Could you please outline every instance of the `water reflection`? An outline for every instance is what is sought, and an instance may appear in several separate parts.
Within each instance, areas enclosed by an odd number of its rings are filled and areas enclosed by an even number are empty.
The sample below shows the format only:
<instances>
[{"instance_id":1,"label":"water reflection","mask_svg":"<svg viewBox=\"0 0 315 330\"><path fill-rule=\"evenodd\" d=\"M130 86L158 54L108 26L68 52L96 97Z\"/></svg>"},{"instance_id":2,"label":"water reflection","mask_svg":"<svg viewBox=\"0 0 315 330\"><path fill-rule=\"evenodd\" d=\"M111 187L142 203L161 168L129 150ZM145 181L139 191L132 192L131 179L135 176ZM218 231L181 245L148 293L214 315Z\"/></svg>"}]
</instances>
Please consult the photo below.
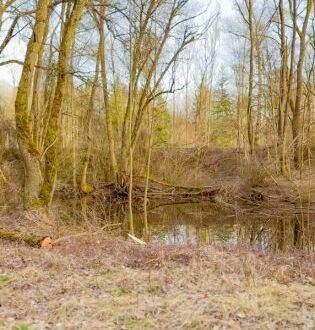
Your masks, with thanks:
<instances>
[{"instance_id":1,"label":"water reflection","mask_svg":"<svg viewBox=\"0 0 315 330\"><path fill-rule=\"evenodd\" d=\"M314 214L300 214L302 212L276 213L269 209L270 215L267 211L256 210L249 213L223 209L212 203L195 203L193 204L176 204L161 206L148 211L148 226L146 231L145 217L142 211L134 210L134 234L138 237L148 241L161 242L168 244L193 244L204 243L208 244L219 243L230 245L235 245L239 243L248 243L264 249L281 250L288 250L293 247L315 251L315 219ZM84 198L73 205L72 212L77 220L89 223L104 225L104 222L121 224L116 232L117 235L126 236L130 230L129 225L128 207L120 203L109 204L102 201L88 200Z\"/></svg>"}]
</instances>

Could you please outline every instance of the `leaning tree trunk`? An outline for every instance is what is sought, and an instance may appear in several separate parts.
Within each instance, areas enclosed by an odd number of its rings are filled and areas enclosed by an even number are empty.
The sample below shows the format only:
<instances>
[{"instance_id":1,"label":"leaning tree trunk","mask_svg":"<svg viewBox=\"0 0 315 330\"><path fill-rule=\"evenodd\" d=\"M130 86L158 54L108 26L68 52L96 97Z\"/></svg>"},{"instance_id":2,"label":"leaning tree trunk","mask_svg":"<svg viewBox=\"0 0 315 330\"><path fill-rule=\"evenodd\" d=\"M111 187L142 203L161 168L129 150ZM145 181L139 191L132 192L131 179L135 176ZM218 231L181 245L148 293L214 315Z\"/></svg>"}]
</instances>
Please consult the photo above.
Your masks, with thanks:
<instances>
[{"instance_id":1,"label":"leaning tree trunk","mask_svg":"<svg viewBox=\"0 0 315 330\"><path fill-rule=\"evenodd\" d=\"M74 3L72 11L65 23L60 47L57 71L58 73L57 84L53 101L45 139L45 166L44 179L40 193L40 197L43 204L48 207L52 198L57 176L58 163L57 152L58 143L57 142L59 134L59 118L64 98L66 93L67 73L69 66L69 59L75 34L76 27L80 19L87 1L88 0L79 0Z\"/></svg>"},{"instance_id":2,"label":"leaning tree trunk","mask_svg":"<svg viewBox=\"0 0 315 330\"><path fill-rule=\"evenodd\" d=\"M22 73L17 92L15 104L15 111L17 138L21 155L24 166L25 175L24 179L23 194L24 206L27 208L33 207L38 205L38 196L42 179L41 174L38 150L33 142L29 112L29 92L31 88L36 63L39 59L39 55L45 32L45 29L48 19L49 8L50 0L40 0L37 6L35 23L32 36L28 43Z\"/></svg>"}]
</instances>

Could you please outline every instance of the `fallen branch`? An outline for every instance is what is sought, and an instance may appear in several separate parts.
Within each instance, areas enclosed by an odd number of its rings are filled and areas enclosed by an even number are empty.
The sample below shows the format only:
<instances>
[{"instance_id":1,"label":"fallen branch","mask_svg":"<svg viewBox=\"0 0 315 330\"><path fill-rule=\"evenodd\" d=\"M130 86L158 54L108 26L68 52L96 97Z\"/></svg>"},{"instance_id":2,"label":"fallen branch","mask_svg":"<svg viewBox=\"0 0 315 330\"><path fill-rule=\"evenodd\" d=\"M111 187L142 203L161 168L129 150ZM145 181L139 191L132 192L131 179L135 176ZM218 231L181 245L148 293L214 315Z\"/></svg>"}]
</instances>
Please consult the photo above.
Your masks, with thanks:
<instances>
[{"instance_id":1,"label":"fallen branch","mask_svg":"<svg viewBox=\"0 0 315 330\"><path fill-rule=\"evenodd\" d=\"M206 187L208 186L202 187L204 186L193 187L177 185L175 185L171 183L163 181L161 181L151 177L149 177L149 181L158 185L170 188L180 189L187 190L195 190L202 191L206 189L210 189L212 187ZM137 175L139 176L135 176L135 178L139 178L144 179L146 178L143 176Z\"/></svg>"},{"instance_id":2,"label":"fallen branch","mask_svg":"<svg viewBox=\"0 0 315 330\"><path fill-rule=\"evenodd\" d=\"M88 232L84 232L70 235L61 237L53 241L53 245L57 245L62 241L66 240L70 238L74 238L91 235L92 236L96 235L100 233L105 229L111 227L118 226L122 225L122 223L119 223L115 224L108 224L102 227L98 230L94 232L90 233Z\"/></svg>"},{"instance_id":3,"label":"fallen branch","mask_svg":"<svg viewBox=\"0 0 315 330\"><path fill-rule=\"evenodd\" d=\"M181 201L190 198L198 199L201 201L206 200L211 202L220 190L220 187L213 187L209 186L199 187L189 187L174 185L164 182L160 182L149 177L150 183L149 187L148 185L147 195L150 200L159 199L170 199L177 201ZM127 186L122 187L118 187L114 185L103 185L98 188L95 193L106 193L110 197L118 199L126 199L129 194ZM133 196L135 199L143 197L147 186L140 181L135 181L133 188ZM139 175L137 178L143 179Z\"/></svg>"},{"instance_id":4,"label":"fallen branch","mask_svg":"<svg viewBox=\"0 0 315 330\"><path fill-rule=\"evenodd\" d=\"M134 236L135 235L128 234L129 239L130 238L135 242L141 245L146 245L147 243Z\"/></svg>"}]
</instances>

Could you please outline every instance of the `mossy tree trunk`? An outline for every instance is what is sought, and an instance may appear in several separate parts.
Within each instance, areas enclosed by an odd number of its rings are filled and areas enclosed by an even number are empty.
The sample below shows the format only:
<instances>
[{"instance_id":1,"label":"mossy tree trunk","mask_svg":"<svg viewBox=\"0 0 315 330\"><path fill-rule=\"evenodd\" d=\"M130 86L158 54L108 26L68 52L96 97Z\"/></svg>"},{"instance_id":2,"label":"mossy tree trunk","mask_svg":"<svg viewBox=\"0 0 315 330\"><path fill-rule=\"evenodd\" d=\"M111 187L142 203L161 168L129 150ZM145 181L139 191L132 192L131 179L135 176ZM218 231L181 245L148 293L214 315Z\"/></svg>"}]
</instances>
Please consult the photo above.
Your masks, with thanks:
<instances>
[{"instance_id":1,"label":"mossy tree trunk","mask_svg":"<svg viewBox=\"0 0 315 330\"><path fill-rule=\"evenodd\" d=\"M41 187L40 196L41 202L47 207L49 206L52 198L57 176L58 163L57 154L59 130L59 119L62 106L66 91L67 76L69 73L69 63L76 27L81 17L85 6L88 0L79 0L74 2L71 13L67 18L64 25L59 54L57 70L58 73L57 82L54 98L52 104L45 140L45 163L44 180Z\"/></svg>"},{"instance_id":2,"label":"mossy tree trunk","mask_svg":"<svg viewBox=\"0 0 315 330\"><path fill-rule=\"evenodd\" d=\"M31 105L31 110L30 116L32 119L32 138L35 145L38 150L40 150L39 144L40 124L40 110L42 103L41 82L43 71L42 73L43 60L43 56L45 48L46 41L49 29L48 19L45 28L44 36L39 51L37 65L38 67L34 75L33 90Z\"/></svg>"},{"instance_id":3,"label":"mossy tree trunk","mask_svg":"<svg viewBox=\"0 0 315 330\"><path fill-rule=\"evenodd\" d=\"M24 64L17 92L15 104L15 110L17 137L22 160L24 165L25 174L24 181L24 192L23 196L24 204L26 208L34 207L38 205L38 196L42 179L39 158L39 153L37 148L32 139L31 123L29 113L29 92L31 89L36 64L39 60L39 56L45 33L45 29L48 21L50 0L39 0L38 3L36 13L35 23L32 35L28 43Z\"/></svg>"}]
</instances>

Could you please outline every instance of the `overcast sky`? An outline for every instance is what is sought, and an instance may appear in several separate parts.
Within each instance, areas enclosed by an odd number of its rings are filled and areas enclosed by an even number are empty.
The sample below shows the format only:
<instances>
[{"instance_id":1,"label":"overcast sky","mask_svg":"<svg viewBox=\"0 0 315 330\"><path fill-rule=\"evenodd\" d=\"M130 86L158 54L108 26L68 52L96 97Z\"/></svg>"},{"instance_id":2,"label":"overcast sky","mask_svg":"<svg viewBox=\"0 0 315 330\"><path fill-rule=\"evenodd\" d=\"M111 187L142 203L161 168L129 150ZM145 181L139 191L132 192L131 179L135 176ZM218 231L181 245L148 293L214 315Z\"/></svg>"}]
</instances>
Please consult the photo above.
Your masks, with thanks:
<instances>
[{"instance_id":1,"label":"overcast sky","mask_svg":"<svg viewBox=\"0 0 315 330\"><path fill-rule=\"evenodd\" d=\"M206 5L210 4L214 12L219 5L221 8L221 19L223 22L233 16L234 5L233 7L234 0L191 0L193 4L203 3ZM12 64L5 66L0 66L0 81L5 81L10 84L16 86L18 83L21 70L21 66ZM18 38L20 37L16 37L9 45L7 50L5 54L6 56L4 59L3 56L0 60L9 59L14 59L23 60L26 49L25 43ZM218 56L218 66L222 66L228 57L227 41L225 33L223 31L220 38L220 44Z\"/></svg>"}]
</instances>

